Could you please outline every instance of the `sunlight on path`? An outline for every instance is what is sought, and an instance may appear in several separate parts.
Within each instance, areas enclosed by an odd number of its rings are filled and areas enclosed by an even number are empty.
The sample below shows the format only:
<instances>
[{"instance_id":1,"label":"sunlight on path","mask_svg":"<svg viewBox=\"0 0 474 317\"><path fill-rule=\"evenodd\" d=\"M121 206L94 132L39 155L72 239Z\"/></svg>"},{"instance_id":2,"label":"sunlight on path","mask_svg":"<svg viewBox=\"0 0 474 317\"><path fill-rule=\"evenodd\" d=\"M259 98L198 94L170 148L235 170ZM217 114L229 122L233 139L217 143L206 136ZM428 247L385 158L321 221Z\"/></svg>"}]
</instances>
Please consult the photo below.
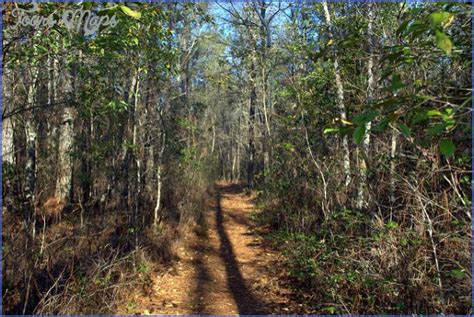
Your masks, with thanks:
<instances>
[{"instance_id":1,"label":"sunlight on path","mask_svg":"<svg viewBox=\"0 0 474 317\"><path fill-rule=\"evenodd\" d=\"M166 314L260 314L269 313L273 310L266 301L270 300L274 303L286 303L276 294L269 295L268 290L277 288L272 280L273 272L268 272L271 267L268 263L274 255L263 249L259 238L251 233L248 217L253 209L253 198L245 195L238 184L218 183L214 200L205 214L202 221L193 233L190 233L178 251L179 260L176 265L165 274L154 278L153 285L153 292L147 296L138 293L117 313Z\"/></svg>"}]
</instances>

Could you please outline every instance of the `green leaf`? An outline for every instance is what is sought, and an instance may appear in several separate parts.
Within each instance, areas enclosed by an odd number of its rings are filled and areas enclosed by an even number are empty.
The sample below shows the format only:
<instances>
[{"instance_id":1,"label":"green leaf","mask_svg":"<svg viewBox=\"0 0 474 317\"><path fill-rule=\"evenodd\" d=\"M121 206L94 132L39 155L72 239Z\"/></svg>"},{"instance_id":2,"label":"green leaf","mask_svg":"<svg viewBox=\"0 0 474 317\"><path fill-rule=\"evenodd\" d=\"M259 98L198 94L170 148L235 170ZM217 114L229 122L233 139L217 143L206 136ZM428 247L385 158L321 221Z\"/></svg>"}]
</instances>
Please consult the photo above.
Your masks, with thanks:
<instances>
[{"instance_id":1,"label":"green leaf","mask_svg":"<svg viewBox=\"0 0 474 317\"><path fill-rule=\"evenodd\" d=\"M282 146L285 150L292 152L296 151L295 150L295 148L293 144L289 143L283 143Z\"/></svg>"},{"instance_id":2,"label":"green leaf","mask_svg":"<svg viewBox=\"0 0 474 317\"><path fill-rule=\"evenodd\" d=\"M413 39L417 38L418 37L427 31L428 31L430 26L427 24L423 22L415 22L411 24L410 25L406 33Z\"/></svg>"},{"instance_id":3,"label":"green leaf","mask_svg":"<svg viewBox=\"0 0 474 317\"><path fill-rule=\"evenodd\" d=\"M323 130L323 134L333 134L339 132L339 129L335 128L326 128Z\"/></svg>"},{"instance_id":4,"label":"green leaf","mask_svg":"<svg viewBox=\"0 0 474 317\"><path fill-rule=\"evenodd\" d=\"M393 69L388 69L386 70L382 73L382 74L380 78L381 81L387 78L392 75L393 71Z\"/></svg>"},{"instance_id":5,"label":"green leaf","mask_svg":"<svg viewBox=\"0 0 474 317\"><path fill-rule=\"evenodd\" d=\"M455 146L451 140L447 139L442 139L439 144L440 150L440 151L444 156L449 157L453 156L455 151Z\"/></svg>"},{"instance_id":6,"label":"green leaf","mask_svg":"<svg viewBox=\"0 0 474 317\"><path fill-rule=\"evenodd\" d=\"M435 27L439 26L446 27L450 25L453 22L454 18L454 14L449 12L435 12L431 14L431 18L432 22Z\"/></svg>"},{"instance_id":7,"label":"green leaf","mask_svg":"<svg viewBox=\"0 0 474 317\"><path fill-rule=\"evenodd\" d=\"M444 123L441 123L437 124L432 127L427 131L428 135L432 136L437 135L441 133L445 130L446 126L446 124Z\"/></svg>"},{"instance_id":8,"label":"green leaf","mask_svg":"<svg viewBox=\"0 0 474 317\"><path fill-rule=\"evenodd\" d=\"M378 132L382 132L386 130L388 127L390 120L386 117L379 122L379 124L372 128L372 131Z\"/></svg>"},{"instance_id":9,"label":"green leaf","mask_svg":"<svg viewBox=\"0 0 474 317\"><path fill-rule=\"evenodd\" d=\"M410 121L414 124L422 123L423 122L429 119L428 115L425 113L415 113Z\"/></svg>"},{"instance_id":10,"label":"green leaf","mask_svg":"<svg viewBox=\"0 0 474 317\"><path fill-rule=\"evenodd\" d=\"M389 221L386 225L387 228L390 229L394 229L398 227L398 223L394 221Z\"/></svg>"},{"instance_id":11,"label":"green leaf","mask_svg":"<svg viewBox=\"0 0 474 317\"><path fill-rule=\"evenodd\" d=\"M113 112L119 112L119 113L124 111L128 108L128 104L124 101L111 100L106 106L105 105L106 110L110 110Z\"/></svg>"},{"instance_id":12,"label":"green leaf","mask_svg":"<svg viewBox=\"0 0 474 317\"><path fill-rule=\"evenodd\" d=\"M38 53L43 54L48 52L48 49L45 47L41 45L35 45L35 47L38 51Z\"/></svg>"},{"instance_id":13,"label":"green leaf","mask_svg":"<svg viewBox=\"0 0 474 317\"><path fill-rule=\"evenodd\" d=\"M83 9L85 10L89 10L93 7L94 3L95 2L84 2L83 5Z\"/></svg>"},{"instance_id":14,"label":"green leaf","mask_svg":"<svg viewBox=\"0 0 474 317\"><path fill-rule=\"evenodd\" d=\"M356 145L360 144L365 134L366 130L365 125L361 125L356 128L353 133L353 140Z\"/></svg>"},{"instance_id":15,"label":"green leaf","mask_svg":"<svg viewBox=\"0 0 474 317\"><path fill-rule=\"evenodd\" d=\"M437 116L442 117L443 115L440 111L436 110L431 110L426 113L428 117Z\"/></svg>"},{"instance_id":16,"label":"green leaf","mask_svg":"<svg viewBox=\"0 0 474 317\"><path fill-rule=\"evenodd\" d=\"M121 4L120 8L122 11L122 12L131 17L135 19L140 19L141 17L141 13L133 10L126 6L122 5Z\"/></svg>"},{"instance_id":17,"label":"green leaf","mask_svg":"<svg viewBox=\"0 0 474 317\"><path fill-rule=\"evenodd\" d=\"M410 21L411 20L407 20L403 22L399 27L396 32L397 35L399 35L403 33L406 29Z\"/></svg>"},{"instance_id":18,"label":"green leaf","mask_svg":"<svg viewBox=\"0 0 474 317\"><path fill-rule=\"evenodd\" d=\"M411 134L411 129L409 127L402 123L398 123L400 124L398 125L400 129L405 137L409 137Z\"/></svg>"},{"instance_id":19,"label":"green leaf","mask_svg":"<svg viewBox=\"0 0 474 317\"><path fill-rule=\"evenodd\" d=\"M323 311L327 312L331 314L335 314L335 313L337 310L337 308L333 306L331 306L323 308Z\"/></svg>"},{"instance_id":20,"label":"green leaf","mask_svg":"<svg viewBox=\"0 0 474 317\"><path fill-rule=\"evenodd\" d=\"M353 120L353 122L357 123L359 125L363 125L369 122L374 120L378 115L379 114L378 111L367 111L365 112L364 112L355 116Z\"/></svg>"},{"instance_id":21,"label":"green leaf","mask_svg":"<svg viewBox=\"0 0 474 317\"><path fill-rule=\"evenodd\" d=\"M463 279L465 274L464 274L463 270L458 269L454 269L450 271L450 275L456 279L460 280Z\"/></svg>"},{"instance_id":22,"label":"green leaf","mask_svg":"<svg viewBox=\"0 0 474 317\"><path fill-rule=\"evenodd\" d=\"M403 55L403 51L397 51L395 52L387 55L381 60L383 61L387 60L387 59L392 62L396 62L394 61L401 59Z\"/></svg>"},{"instance_id":23,"label":"green leaf","mask_svg":"<svg viewBox=\"0 0 474 317\"><path fill-rule=\"evenodd\" d=\"M399 75L393 75L392 77L391 88L392 92L395 92L402 88L404 85L401 80Z\"/></svg>"},{"instance_id":24,"label":"green leaf","mask_svg":"<svg viewBox=\"0 0 474 317\"><path fill-rule=\"evenodd\" d=\"M450 55L452 50L453 46L451 39L444 33L438 30L436 30L436 39L438 47L441 49L446 53L444 54Z\"/></svg>"}]
</instances>

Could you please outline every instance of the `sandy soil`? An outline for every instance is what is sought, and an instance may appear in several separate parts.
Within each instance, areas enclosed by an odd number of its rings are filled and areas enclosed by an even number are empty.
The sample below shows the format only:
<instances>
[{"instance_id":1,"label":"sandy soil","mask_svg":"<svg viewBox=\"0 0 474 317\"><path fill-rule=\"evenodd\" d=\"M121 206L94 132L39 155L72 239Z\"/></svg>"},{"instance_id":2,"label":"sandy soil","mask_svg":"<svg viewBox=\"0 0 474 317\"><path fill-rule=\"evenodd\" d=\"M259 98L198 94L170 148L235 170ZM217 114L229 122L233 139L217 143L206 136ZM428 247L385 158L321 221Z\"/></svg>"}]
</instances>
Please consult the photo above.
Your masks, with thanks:
<instances>
[{"instance_id":1,"label":"sandy soil","mask_svg":"<svg viewBox=\"0 0 474 317\"><path fill-rule=\"evenodd\" d=\"M279 284L278 278L281 274L275 264L277 255L263 245L260 237L252 231L249 215L254 209L252 197L245 194L238 184L218 183L216 194L196 231L188 235L178 251L179 260L167 273L153 277L152 292L146 295L137 293L132 296L129 302L119 309L118 314L257 314L288 313L290 309L287 305L288 291Z\"/></svg>"}]
</instances>

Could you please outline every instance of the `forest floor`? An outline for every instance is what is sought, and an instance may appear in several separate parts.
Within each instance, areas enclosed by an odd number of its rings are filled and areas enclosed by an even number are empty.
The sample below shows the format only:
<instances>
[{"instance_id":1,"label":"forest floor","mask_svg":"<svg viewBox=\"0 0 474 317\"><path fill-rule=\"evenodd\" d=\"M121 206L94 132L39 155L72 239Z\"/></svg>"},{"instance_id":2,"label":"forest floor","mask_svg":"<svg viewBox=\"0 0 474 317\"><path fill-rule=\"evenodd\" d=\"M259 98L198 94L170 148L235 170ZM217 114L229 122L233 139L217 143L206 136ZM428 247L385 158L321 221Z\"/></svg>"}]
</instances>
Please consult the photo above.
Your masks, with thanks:
<instances>
[{"instance_id":1,"label":"forest floor","mask_svg":"<svg viewBox=\"0 0 474 317\"><path fill-rule=\"evenodd\" d=\"M290 303L291 291L282 284L285 275L279 264L278 253L267 247L262 237L255 230L249 217L255 209L253 196L245 194L239 185L220 182L216 186L215 196L196 228L187 235L177 251L178 260L167 272L152 277L152 290L146 294L141 291L134 291L118 309L117 314L264 314L298 312L302 307L295 303Z\"/></svg>"}]
</instances>

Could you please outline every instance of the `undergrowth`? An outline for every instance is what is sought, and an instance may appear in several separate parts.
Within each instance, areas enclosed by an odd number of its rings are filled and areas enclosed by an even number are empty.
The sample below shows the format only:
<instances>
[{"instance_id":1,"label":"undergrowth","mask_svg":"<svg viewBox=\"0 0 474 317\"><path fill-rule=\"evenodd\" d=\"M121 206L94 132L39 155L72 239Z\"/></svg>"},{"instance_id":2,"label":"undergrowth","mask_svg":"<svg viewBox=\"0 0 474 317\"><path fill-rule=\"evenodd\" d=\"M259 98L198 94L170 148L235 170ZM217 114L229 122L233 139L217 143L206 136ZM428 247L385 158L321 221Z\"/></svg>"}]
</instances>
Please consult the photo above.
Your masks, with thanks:
<instances>
[{"instance_id":1,"label":"undergrowth","mask_svg":"<svg viewBox=\"0 0 474 317\"><path fill-rule=\"evenodd\" d=\"M411 228L402 226L394 221L384 221L371 215L345 209L333 213L313 232L291 232L282 227L272 231L267 235L271 244L283 254L290 284L300 294L313 294L309 297L304 295L304 300L320 313L377 313L394 314L410 312L424 314L435 311L452 312L468 311L470 307L470 297L460 291L467 288L470 280L469 266L454 262L444 264L439 275L430 263L432 256L432 249L428 239ZM457 248L440 249L438 256L455 258L452 253L465 252L468 247L461 231L457 234L446 238L445 243ZM263 212L254 214L252 218L258 222L267 221L269 215ZM443 288L443 294L437 293L441 277Z\"/></svg>"},{"instance_id":2,"label":"undergrowth","mask_svg":"<svg viewBox=\"0 0 474 317\"><path fill-rule=\"evenodd\" d=\"M208 161L197 163L183 159L177 164L170 166L164 179L168 185L163 191L159 222L156 228L152 227L154 202L147 193L138 203L137 214L128 208L126 203L120 203L119 197L114 197L109 205L87 206L84 211L83 227L77 204L73 204L63 215L60 221L44 221L40 218L32 220L31 228L25 229L22 213L19 203L8 205L3 215L2 247L3 251L2 268L3 278L2 282L4 314L114 314L122 302L126 301L130 294L137 290L145 295L149 293L152 285L151 274L158 274L174 263L177 247L181 239L199 219L207 201L213 182L212 169Z\"/></svg>"}]
</instances>

